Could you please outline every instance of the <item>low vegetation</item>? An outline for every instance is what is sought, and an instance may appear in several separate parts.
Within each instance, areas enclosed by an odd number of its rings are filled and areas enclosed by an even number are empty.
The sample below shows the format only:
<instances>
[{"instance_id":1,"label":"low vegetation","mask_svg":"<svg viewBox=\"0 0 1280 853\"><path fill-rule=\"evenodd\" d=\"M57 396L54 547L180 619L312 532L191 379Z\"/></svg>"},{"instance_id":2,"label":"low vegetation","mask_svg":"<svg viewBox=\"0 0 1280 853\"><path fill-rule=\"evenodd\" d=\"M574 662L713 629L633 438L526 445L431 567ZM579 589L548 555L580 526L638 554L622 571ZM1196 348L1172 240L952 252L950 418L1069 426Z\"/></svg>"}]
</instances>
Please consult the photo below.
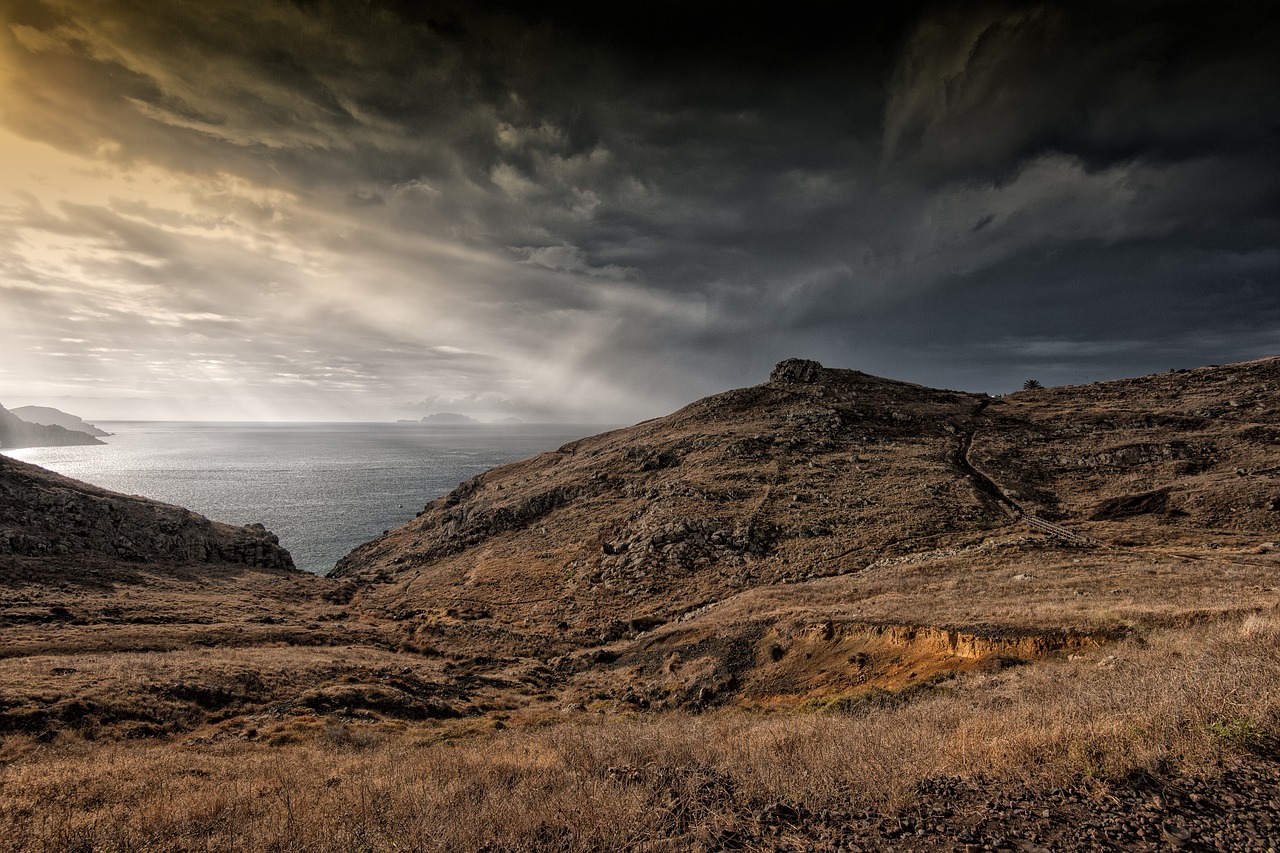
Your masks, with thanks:
<instances>
[{"instance_id":1,"label":"low vegetation","mask_svg":"<svg viewBox=\"0 0 1280 853\"><path fill-rule=\"evenodd\" d=\"M263 738L194 736L178 741L148 739L97 742L66 733L45 744L30 736L9 736L0 749L0 848L16 850L481 850L712 849L734 831L747 847L775 847L801 829L769 818L838 813L853 831L867 815L906 814L919 804L920 784L954 775L980 779L989 797L1009 789L1078 789L1085 798L1101 798L1139 773L1154 777L1212 775L1227 762L1268 753L1280 728L1280 616L1271 614L1225 619L1193 628L1156 630L1095 651L1037 665L962 676L890 701L837 702L819 711L592 715L565 711L525 725L497 728L493 719L415 723L374 719L367 715L263 714L255 720Z\"/></svg>"}]
</instances>

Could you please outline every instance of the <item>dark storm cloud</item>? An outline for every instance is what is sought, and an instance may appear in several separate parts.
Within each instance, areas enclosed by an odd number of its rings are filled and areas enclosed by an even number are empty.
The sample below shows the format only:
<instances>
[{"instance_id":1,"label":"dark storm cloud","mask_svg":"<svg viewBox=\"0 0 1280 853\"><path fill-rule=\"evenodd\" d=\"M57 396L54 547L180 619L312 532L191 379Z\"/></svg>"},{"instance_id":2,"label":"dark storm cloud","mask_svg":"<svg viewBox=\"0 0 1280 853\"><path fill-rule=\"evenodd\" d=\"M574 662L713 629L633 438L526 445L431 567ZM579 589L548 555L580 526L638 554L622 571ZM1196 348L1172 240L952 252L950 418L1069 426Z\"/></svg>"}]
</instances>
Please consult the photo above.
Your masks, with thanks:
<instances>
[{"instance_id":1,"label":"dark storm cloud","mask_svg":"<svg viewBox=\"0 0 1280 853\"><path fill-rule=\"evenodd\" d=\"M886 114L886 156L927 168L940 178L969 178L986 173L998 177L1013 164L1047 149L1069 152L1095 166L1138 158L1176 160L1267 148L1275 143L1275 118L1280 101L1275 84L1277 68L1273 47L1280 32L1264 4L1228 3L1209 10L1202 4L1174 3L1087 3L943 7L923 19L907 43L891 84Z\"/></svg>"},{"instance_id":2,"label":"dark storm cloud","mask_svg":"<svg viewBox=\"0 0 1280 853\"><path fill-rule=\"evenodd\" d=\"M9 219L13 229L77 237L109 252L77 262L82 274L152 288L149 297L121 290L137 322L160 322L215 342L224 333L262 376L341 383L410 400L495 400L526 413L552 410L623 418L655 413L697 394L762 379L772 361L795 354L950 387L1004 390L1034 372L1047 381L1068 381L1266 355L1280 345L1280 75L1277 14L1265 3L947 3L896 5L852 24L791 12L708 14L689 4L618 8L602 4L150 3L49 0L16 10L2 33L8 128L121 168L148 162L183 177L195 209L175 213L131 198L51 210L31 203ZM39 279L31 260L7 259L13 280Z\"/></svg>"}]
</instances>

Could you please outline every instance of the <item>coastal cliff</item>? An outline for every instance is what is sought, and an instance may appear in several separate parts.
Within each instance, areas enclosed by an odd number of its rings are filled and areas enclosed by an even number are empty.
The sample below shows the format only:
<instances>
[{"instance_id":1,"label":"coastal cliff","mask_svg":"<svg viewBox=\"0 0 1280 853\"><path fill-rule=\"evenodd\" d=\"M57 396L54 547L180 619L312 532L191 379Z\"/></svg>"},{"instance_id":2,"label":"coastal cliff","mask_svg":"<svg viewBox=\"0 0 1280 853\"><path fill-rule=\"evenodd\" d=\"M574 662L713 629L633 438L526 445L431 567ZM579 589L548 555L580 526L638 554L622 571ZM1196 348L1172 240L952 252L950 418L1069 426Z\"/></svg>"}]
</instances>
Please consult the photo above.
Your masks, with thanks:
<instances>
[{"instance_id":1,"label":"coastal cliff","mask_svg":"<svg viewBox=\"0 0 1280 853\"><path fill-rule=\"evenodd\" d=\"M93 445L103 444L98 438L83 431L68 429L59 425L47 425L25 421L0 405L0 449L13 449L31 447Z\"/></svg>"},{"instance_id":2,"label":"coastal cliff","mask_svg":"<svg viewBox=\"0 0 1280 853\"><path fill-rule=\"evenodd\" d=\"M52 426L60 426L68 430L84 433L96 437L108 437L109 433L75 415L67 413L55 408L43 406L20 406L9 411L27 423Z\"/></svg>"}]
</instances>

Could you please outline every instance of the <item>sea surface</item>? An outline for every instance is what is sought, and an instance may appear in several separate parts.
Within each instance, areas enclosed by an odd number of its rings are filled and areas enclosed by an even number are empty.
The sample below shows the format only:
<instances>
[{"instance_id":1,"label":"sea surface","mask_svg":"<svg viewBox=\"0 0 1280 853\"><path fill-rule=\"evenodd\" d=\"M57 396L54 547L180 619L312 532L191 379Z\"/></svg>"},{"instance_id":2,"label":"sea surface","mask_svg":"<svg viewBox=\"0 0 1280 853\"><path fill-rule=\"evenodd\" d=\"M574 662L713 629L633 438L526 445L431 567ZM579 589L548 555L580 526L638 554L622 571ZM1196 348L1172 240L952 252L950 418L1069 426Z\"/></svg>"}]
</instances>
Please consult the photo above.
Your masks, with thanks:
<instances>
[{"instance_id":1,"label":"sea surface","mask_svg":"<svg viewBox=\"0 0 1280 853\"><path fill-rule=\"evenodd\" d=\"M33 448L4 451L7 455L110 490L180 505L217 520L238 525L259 522L278 535L299 568L322 575L355 546L413 518L428 502L452 490L458 483L499 464L525 458L608 428L600 425L482 425L448 426L418 424L162 422L96 422L99 427L112 433L103 446Z\"/></svg>"}]
</instances>

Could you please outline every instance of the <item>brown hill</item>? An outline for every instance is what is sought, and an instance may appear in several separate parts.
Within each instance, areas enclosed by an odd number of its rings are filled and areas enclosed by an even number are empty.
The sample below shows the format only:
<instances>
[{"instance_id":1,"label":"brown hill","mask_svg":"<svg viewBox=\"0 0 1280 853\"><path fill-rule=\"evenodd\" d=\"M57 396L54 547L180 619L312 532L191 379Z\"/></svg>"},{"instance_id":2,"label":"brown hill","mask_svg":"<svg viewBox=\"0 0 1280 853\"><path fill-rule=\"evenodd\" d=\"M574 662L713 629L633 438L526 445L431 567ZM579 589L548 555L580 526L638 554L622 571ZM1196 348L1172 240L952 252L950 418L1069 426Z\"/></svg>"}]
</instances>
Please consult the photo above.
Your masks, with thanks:
<instances>
[{"instance_id":1,"label":"brown hill","mask_svg":"<svg viewBox=\"0 0 1280 853\"><path fill-rule=\"evenodd\" d=\"M842 693L861 685L900 686L933 671L970 668L1001 656L1025 657L1102 641L1138 622L1184 620L1277 602L1273 541L1280 537L1280 358L1085 386L1021 392L1001 398L931 389L794 359L779 364L766 384L709 397L663 418L575 442L550 453L490 470L428 505L415 520L351 552L331 573L356 585L362 606L396 617L410 634L445 648L501 649L514 654L565 657L563 668L617 674L616 691L646 702L686 704L729 694L766 700ZM700 662L673 675L671 657Z\"/></svg>"}]
</instances>

